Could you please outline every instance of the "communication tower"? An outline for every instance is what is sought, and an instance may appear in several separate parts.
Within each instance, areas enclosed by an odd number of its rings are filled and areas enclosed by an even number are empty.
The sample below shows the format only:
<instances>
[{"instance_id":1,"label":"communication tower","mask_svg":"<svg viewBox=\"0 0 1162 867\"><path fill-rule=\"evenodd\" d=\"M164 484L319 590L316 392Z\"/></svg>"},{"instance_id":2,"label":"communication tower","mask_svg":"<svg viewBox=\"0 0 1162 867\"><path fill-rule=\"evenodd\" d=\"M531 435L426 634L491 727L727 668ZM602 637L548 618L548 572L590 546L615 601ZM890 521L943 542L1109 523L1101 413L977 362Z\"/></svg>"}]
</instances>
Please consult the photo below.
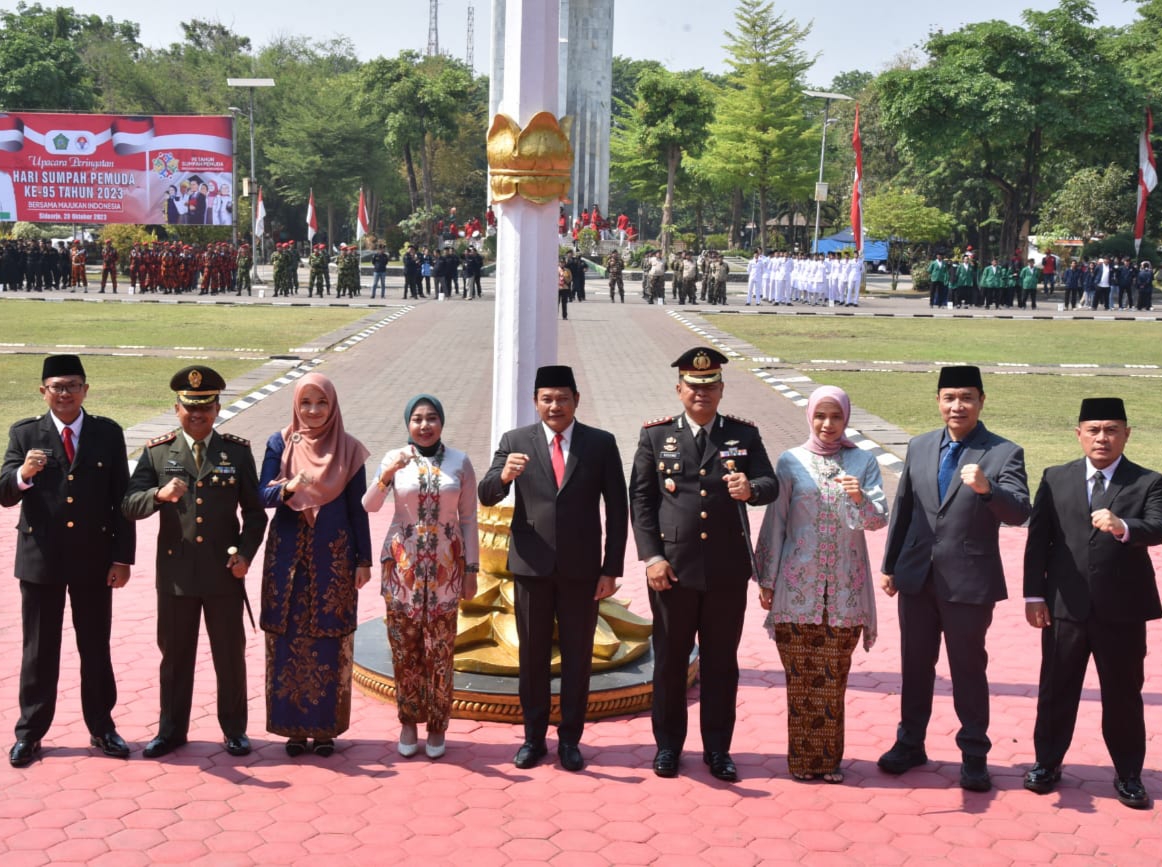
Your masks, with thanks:
<instances>
[{"instance_id":1,"label":"communication tower","mask_svg":"<svg viewBox=\"0 0 1162 867\"><path fill-rule=\"evenodd\" d=\"M427 51L427 56L435 56L439 54L438 28L438 0L430 0L429 32L428 36Z\"/></svg>"}]
</instances>

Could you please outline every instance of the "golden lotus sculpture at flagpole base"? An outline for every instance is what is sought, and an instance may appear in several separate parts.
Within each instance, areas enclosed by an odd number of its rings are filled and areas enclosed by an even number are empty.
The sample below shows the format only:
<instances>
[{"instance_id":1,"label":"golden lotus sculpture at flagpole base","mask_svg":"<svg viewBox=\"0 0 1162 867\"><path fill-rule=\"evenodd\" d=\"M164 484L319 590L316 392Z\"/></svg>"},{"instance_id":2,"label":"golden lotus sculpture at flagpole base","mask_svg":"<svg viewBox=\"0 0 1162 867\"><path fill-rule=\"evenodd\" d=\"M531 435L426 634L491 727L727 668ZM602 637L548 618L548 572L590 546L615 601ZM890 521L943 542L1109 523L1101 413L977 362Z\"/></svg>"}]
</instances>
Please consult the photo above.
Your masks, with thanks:
<instances>
[{"instance_id":1,"label":"golden lotus sculpture at flagpole base","mask_svg":"<svg viewBox=\"0 0 1162 867\"><path fill-rule=\"evenodd\" d=\"M515 585L506 568L512 505L478 508L481 569L476 597L461 603L455 657L455 687L452 712L454 718L520 723L522 719L518 693L518 642L514 609ZM630 611L622 601L607 599L600 603L598 624L595 633L588 715L590 719L648 711L652 700L653 663L650 645L652 622ZM395 702L395 679L382 617L361 624L356 633L354 682L365 692ZM559 698L555 680L550 717L559 720ZM697 654L693 653L688 666L688 684L692 684L697 672ZM554 649L552 660L554 673L559 672L559 653Z\"/></svg>"}]
</instances>

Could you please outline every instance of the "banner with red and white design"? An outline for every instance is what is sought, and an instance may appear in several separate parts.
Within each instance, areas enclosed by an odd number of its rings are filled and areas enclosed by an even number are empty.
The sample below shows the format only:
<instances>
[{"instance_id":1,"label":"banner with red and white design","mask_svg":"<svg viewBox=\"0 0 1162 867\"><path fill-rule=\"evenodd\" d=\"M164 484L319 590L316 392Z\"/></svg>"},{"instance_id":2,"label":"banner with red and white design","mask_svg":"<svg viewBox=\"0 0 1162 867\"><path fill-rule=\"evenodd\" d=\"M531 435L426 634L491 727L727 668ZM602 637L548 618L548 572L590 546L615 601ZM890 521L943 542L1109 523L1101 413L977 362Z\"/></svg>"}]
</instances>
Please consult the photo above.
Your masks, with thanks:
<instances>
[{"instance_id":1,"label":"banner with red and white design","mask_svg":"<svg viewBox=\"0 0 1162 867\"><path fill-rule=\"evenodd\" d=\"M233 118L229 116L128 116L23 112L0 113L0 221L59 223L230 225L234 224L233 175Z\"/></svg>"}]
</instances>

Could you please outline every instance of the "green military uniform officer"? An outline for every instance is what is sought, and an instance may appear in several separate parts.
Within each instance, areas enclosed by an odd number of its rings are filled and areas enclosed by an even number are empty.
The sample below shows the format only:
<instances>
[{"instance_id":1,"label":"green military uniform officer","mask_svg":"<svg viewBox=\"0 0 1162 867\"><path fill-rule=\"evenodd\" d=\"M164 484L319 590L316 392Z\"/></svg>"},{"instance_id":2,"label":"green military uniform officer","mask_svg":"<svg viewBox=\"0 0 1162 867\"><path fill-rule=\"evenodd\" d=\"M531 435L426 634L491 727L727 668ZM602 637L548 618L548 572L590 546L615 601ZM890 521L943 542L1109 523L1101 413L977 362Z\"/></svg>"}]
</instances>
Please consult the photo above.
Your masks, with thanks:
<instances>
[{"instance_id":1,"label":"green military uniform officer","mask_svg":"<svg viewBox=\"0 0 1162 867\"><path fill-rule=\"evenodd\" d=\"M125 516L138 521L160 512L156 559L158 606L157 640L162 656L160 671L161 714L158 733L143 752L148 759L162 756L187 742L200 620L204 614L217 680L217 714L230 755L248 755L245 641L242 613L246 595L243 580L263 538L267 517L258 489L258 478L249 440L214 431L224 379L211 368L199 365L181 369L171 380L180 428L148 442L131 478L122 506Z\"/></svg>"}]
</instances>

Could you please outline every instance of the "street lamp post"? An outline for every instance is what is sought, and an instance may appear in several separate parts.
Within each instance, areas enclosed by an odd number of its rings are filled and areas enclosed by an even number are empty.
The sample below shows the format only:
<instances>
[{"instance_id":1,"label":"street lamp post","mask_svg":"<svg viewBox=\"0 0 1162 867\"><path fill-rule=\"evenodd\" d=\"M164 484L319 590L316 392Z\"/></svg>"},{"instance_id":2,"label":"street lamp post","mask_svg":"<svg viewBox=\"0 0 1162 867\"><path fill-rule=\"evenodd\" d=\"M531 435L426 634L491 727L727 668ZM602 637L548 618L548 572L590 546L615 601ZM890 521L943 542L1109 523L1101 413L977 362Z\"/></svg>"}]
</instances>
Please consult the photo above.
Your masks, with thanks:
<instances>
[{"instance_id":1,"label":"street lamp post","mask_svg":"<svg viewBox=\"0 0 1162 867\"><path fill-rule=\"evenodd\" d=\"M825 99L825 110L821 146L818 179L815 195L816 207L812 253L817 253L820 227L821 205L822 201L826 199L827 193L823 178L827 128L832 121L829 116L830 105L833 100L851 101L853 98L842 94L826 92L810 91L803 91L804 95L811 97Z\"/></svg>"},{"instance_id":2,"label":"street lamp post","mask_svg":"<svg viewBox=\"0 0 1162 867\"><path fill-rule=\"evenodd\" d=\"M250 194L252 198L256 195L255 148L254 123L254 89L260 87L272 87L276 84L272 78L227 78L228 87L246 87L249 91L249 128L250 150L249 176ZM252 280L258 283L258 261L262 243L262 238L253 239L257 248L252 256ZM254 211L252 207L252 221L254 216Z\"/></svg>"}]
</instances>

